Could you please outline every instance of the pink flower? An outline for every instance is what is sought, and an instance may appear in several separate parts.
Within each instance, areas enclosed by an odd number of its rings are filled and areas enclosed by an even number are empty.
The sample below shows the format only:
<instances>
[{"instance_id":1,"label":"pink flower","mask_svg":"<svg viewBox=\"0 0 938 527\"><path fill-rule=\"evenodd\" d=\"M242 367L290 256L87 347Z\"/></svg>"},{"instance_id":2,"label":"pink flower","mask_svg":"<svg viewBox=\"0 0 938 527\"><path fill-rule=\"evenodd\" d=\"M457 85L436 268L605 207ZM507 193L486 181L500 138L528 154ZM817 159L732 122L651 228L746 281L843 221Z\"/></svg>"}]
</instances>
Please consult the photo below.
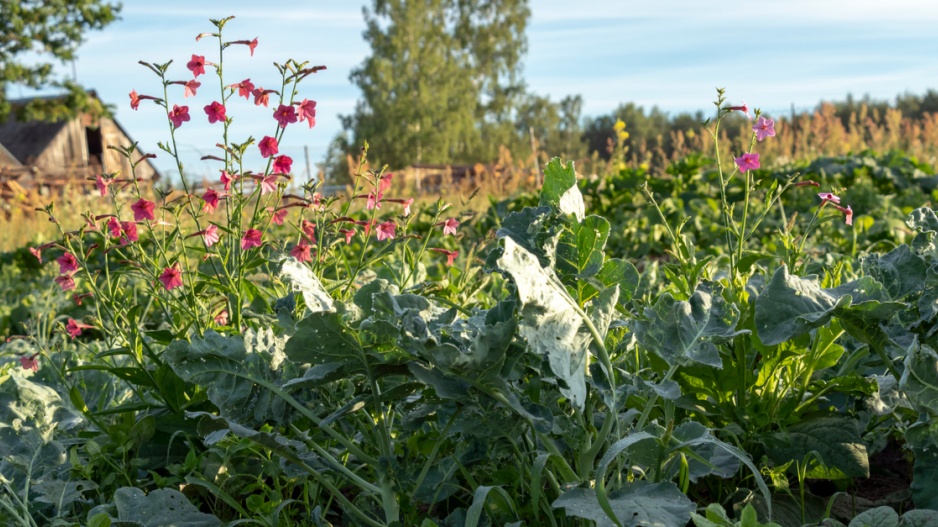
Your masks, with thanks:
<instances>
[{"instance_id":1,"label":"pink flower","mask_svg":"<svg viewBox=\"0 0 938 527\"><path fill-rule=\"evenodd\" d=\"M205 105L204 110L208 117L209 123L213 124L219 121L224 123L226 119L226 110L225 106L214 100L210 105Z\"/></svg>"},{"instance_id":2,"label":"pink flower","mask_svg":"<svg viewBox=\"0 0 938 527\"><path fill-rule=\"evenodd\" d=\"M130 206L134 214L134 221L149 220L153 220L155 219L154 215L155 203L141 198Z\"/></svg>"},{"instance_id":3,"label":"pink flower","mask_svg":"<svg viewBox=\"0 0 938 527\"><path fill-rule=\"evenodd\" d=\"M827 202L831 202L835 204L839 204L841 200L839 196L829 192L827 193L818 193L818 197L822 200L822 205Z\"/></svg>"},{"instance_id":4,"label":"pink flower","mask_svg":"<svg viewBox=\"0 0 938 527\"><path fill-rule=\"evenodd\" d=\"M403 202L404 208L403 215L406 216L410 215L411 211L410 208L414 202L414 198L410 198L406 200Z\"/></svg>"},{"instance_id":5,"label":"pink flower","mask_svg":"<svg viewBox=\"0 0 938 527\"><path fill-rule=\"evenodd\" d=\"M181 276L181 271L178 262L171 267L165 268L159 277L159 280L167 291L170 291L175 288L182 286L183 282Z\"/></svg>"},{"instance_id":6,"label":"pink flower","mask_svg":"<svg viewBox=\"0 0 938 527\"><path fill-rule=\"evenodd\" d=\"M450 218L443 222L442 222L437 225L443 225L443 234L445 235L450 234L455 236L459 225L459 221L454 218Z\"/></svg>"},{"instance_id":7,"label":"pink flower","mask_svg":"<svg viewBox=\"0 0 938 527\"><path fill-rule=\"evenodd\" d=\"M379 224L377 227L377 239L380 241L387 239L395 239L395 234L396 224L390 221Z\"/></svg>"},{"instance_id":8,"label":"pink flower","mask_svg":"<svg viewBox=\"0 0 938 527\"><path fill-rule=\"evenodd\" d=\"M379 180L379 186L378 190L379 194L385 193L390 189L392 182L393 174L387 173L382 176Z\"/></svg>"},{"instance_id":9,"label":"pink flower","mask_svg":"<svg viewBox=\"0 0 938 527\"><path fill-rule=\"evenodd\" d=\"M265 90L259 87L251 91L255 99L253 103L257 106L263 105L263 106L267 107L269 103L269 94L273 92L273 90Z\"/></svg>"},{"instance_id":10,"label":"pink flower","mask_svg":"<svg viewBox=\"0 0 938 527\"><path fill-rule=\"evenodd\" d=\"M275 155L279 152L277 140L274 137L266 136L259 142L258 146L261 154L263 158L266 158Z\"/></svg>"},{"instance_id":11,"label":"pink flower","mask_svg":"<svg viewBox=\"0 0 938 527\"><path fill-rule=\"evenodd\" d=\"M261 194L262 195L269 193L276 192L277 188L277 184L278 174L272 174L268 176L260 178Z\"/></svg>"},{"instance_id":12,"label":"pink flower","mask_svg":"<svg viewBox=\"0 0 938 527\"><path fill-rule=\"evenodd\" d=\"M211 214L215 211L219 204L220 196L214 189L210 188L205 191L202 197L204 204L202 209L206 214Z\"/></svg>"},{"instance_id":13,"label":"pink flower","mask_svg":"<svg viewBox=\"0 0 938 527\"><path fill-rule=\"evenodd\" d=\"M254 84L248 79L246 79L237 84L231 85L230 84L229 88L237 88L238 90L239 96L249 100L252 93L255 88Z\"/></svg>"},{"instance_id":14,"label":"pink flower","mask_svg":"<svg viewBox=\"0 0 938 527\"><path fill-rule=\"evenodd\" d=\"M132 90L129 95L131 100L131 107L133 110L137 110L139 106L140 101L145 100L158 100L156 97L144 95L138 95L135 90Z\"/></svg>"},{"instance_id":15,"label":"pink flower","mask_svg":"<svg viewBox=\"0 0 938 527\"><path fill-rule=\"evenodd\" d=\"M137 225L133 222L120 222L120 227L126 237L127 242L136 242L139 238L137 229Z\"/></svg>"},{"instance_id":16,"label":"pink flower","mask_svg":"<svg viewBox=\"0 0 938 527\"><path fill-rule=\"evenodd\" d=\"M381 200L383 196L380 192L376 195L373 193L369 193L367 196L367 200L366 209L370 210L375 209L381 209Z\"/></svg>"},{"instance_id":17,"label":"pink flower","mask_svg":"<svg viewBox=\"0 0 938 527\"><path fill-rule=\"evenodd\" d=\"M172 122L175 128L179 128L183 122L186 122L190 120L190 117L188 113L188 106L179 106L174 104L173 109L169 113L169 118Z\"/></svg>"},{"instance_id":18,"label":"pink flower","mask_svg":"<svg viewBox=\"0 0 938 527\"><path fill-rule=\"evenodd\" d=\"M229 315L227 309L222 309L219 313L215 315L214 319L215 323L221 326L227 325L229 321Z\"/></svg>"},{"instance_id":19,"label":"pink flower","mask_svg":"<svg viewBox=\"0 0 938 527\"><path fill-rule=\"evenodd\" d=\"M310 129L316 125L316 101L311 101L305 98L297 107L298 116L300 121L307 120Z\"/></svg>"},{"instance_id":20,"label":"pink flower","mask_svg":"<svg viewBox=\"0 0 938 527\"><path fill-rule=\"evenodd\" d=\"M95 294L92 292L87 292L89 293L79 294L73 294L73 299L76 304L76 305L81 306L84 298L92 297Z\"/></svg>"},{"instance_id":21,"label":"pink flower","mask_svg":"<svg viewBox=\"0 0 938 527\"><path fill-rule=\"evenodd\" d=\"M280 209L276 210L269 208L272 214L271 216L271 220L274 224L279 225L283 225L285 219L288 214L289 210L285 208Z\"/></svg>"},{"instance_id":22,"label":"pink flower","mask_svg":"<svg viewBox=\"0 0 938 527\"><path fill-rule=\"evenodd\" d=\"M254 51L258 44L258 39L256 38L250 41L248 40L243 40L233 41L227 44L240 44L249 46L251 56L253 57Z\"/></svg>"},{"instance_id":23,"label":"pink flower","mask_svg":"<svg viewBox=\"0 0 938 527\"><path fill-rule=\"evenodd\" d=\"M241 240L241 250L247 250L253 247L260 247L262 244L262 234L259 230L253 229L248 229L243 236Z\"/></svg>"},{"instance_id":24,"label":"pink flower","mask_svg":"<svg viewBox=\"0 0 938 527\"><path fill-rule=\"evenodd\" d=\"M350 245L352 238L355 234L356 233L355 229L340 229L339 232L343 234L345 237L346 243Z\"/></svg>"},{"instance_id":25,"label":"pink flower","mask_svg":"<svg viewBox=\"0 0 938 527\"><path fill-rule=\"evenodd\" d=\"M54 279L55 283L59 285L62 291L67 291L75 289L76 284L73 278L69 275L60 275Z\"/></svg>"},{"instance_id":26,"label":"pink flower","mask_svg":"<svg viewBox=\"0 0 938 527\"><path fill-rule=\"evenodd\" d=\"M184 94L184 98L192 97L196 96L196 90L202 85L197 81L191 80L185 83Z\"/></svg>"},{"instance_id":27,"label":"pink flower","mask_svg":"<svg viewBox=\"0 0 938 527\"><path fill-rule=\"evenodd\" d=\"M311 260L311 245L309 245L304 242L301 242L292 248L289 254L296 259L301 262L307 262Z\"/></svg>"},{"instance_id":28,"label":"pink flower","mask_svg":"<svg viewBox=\"0 0 938 527\"><path fill-rule=\"evenodd\" d=\"M195 79L200 75L205 73L204 65L206 64L204 56L200 56L193 54L191 60L187 63L187 67L193 74Z\"/></svg>"},{"instance_id":29,"label":"pink flower","mask_svg":"<svg viewBox=\"0 0 938 527\"><path fill-rule=\"evenodd\" d=\"M108 195L108 188L111 184L111 180L107 179L100 175L96 175L96 185L99 191L101 196L104 197Z\"/></svg>"},{"instance_id":30,"label":"pink flower","mask_svg":"<svg viewBox=\"0 0 938 527\"><path fill-rule=\"evenodd\" d=\"M774 130L775 122L771 119L767 119L763 116L760 116L752 128L756 135L758 141L761 141L767 137L775 137L775 128Z\"/></svg>"},{"instance_id":31,"label":"pink flower","mask_svg":"<svg viewBox=\"0 0 938 527\"><path fill-rule=\"evenodd\" d=\"M273 169L273 173L284 174L289 174L292 167L293 159L286 155L281 155L274 158Z\"/></svg>"},{"instance_id":32,"label":"pink flower","mask_svg":"<svg viewBox=\"0 0 938 527\"><path fill-rule=\"evenodd\" d=\"M19 357L19 360L23 369L27 370L38 371L38 362L36 358L38 355L37 353L36 355Z\"/></svg>"},{"instance_id":33,"label":"pink flower","mask_svg":"<svg viewBox=\"0 0 938 527\"><path fill-rule=\"evenodd\" d=\"M736 164L739 168L740 172L746 172L751 169L756 169L760 168L759 154L755 153L746 153L739 157L734 159Z\"/></svg>"},{"instance_id":34,"label":"pink flower","mask_svg":"<svg viewBox=\"0 0 938 527\"><path fill-rule=\"evenodd\" d=\"M750 116L748 107L744 101L740 106L733 106L727 107L727 110L731 110L740 111L745 114L747 118L752 119L752 117Z\"/></svg>"},{"instance_id":35,"label":"pink flower","mask_svg":"<svg viewBox=\"0 0 938 527\"><path fill-rule=\"evenodd\" d=\"M280 127L284 128L289 124L297 122L297 117L295 109L291 106L281 104L274 113L274 117L278 122Z\"/></svg>"},{"instance_id":36,"label":"pink flower","mask_svg":"<svg viewBox=\"0 0 938 527\"><path fill-rule=\"evenodd\" d=\"M204 243L206 247L211 247L220 240L220 236L218 233L218 227L214 224L210 224L205 230L201 231Z\"/></svg>"},{"instance_id":37,"label":"pink flower","mask_svg":"<svg viewBox=\"0 0 938 527\"><path fill-rule=\"evenodd\" d=\"M841 212L845 214L845 225L853 225L853 212L850 206L844 207L832 203L832 206Z\"/></svg>"},{"instance_id":38,"label":"pink flower","mask_svg":"<svg viewBox=\"0 0 938 527\"><path fill-rule=\"evenodd\" d=\"M220 177L220 181L224 186L224 191L229 191L232 183L235 178L236 177L231 175L223 170Z\"/></svg>"},{"instance_id":39,"label":"pink flower","mask_svg":"<svg viewBox=\"0 0 938 527\"><path fill-rule=\"evenodd\" d=\"M112 237L116 238L121 236L121 227L120 223L117 218L112 216L109 219L107 223L107 228L111 236Z\"/></svg>"},{"instance_id":40,"label":"pink flower","mask_svg":"<svg viewBox=\"0 0 938 527\"><path fill-rule=\"evenodd\" d=\"M447 256L447 265L453 265L454 261L458 257L459 253L458 251L450 251L445 249L439 248L431 248L428 250L444 254Z\"/></svg>"},{"instance_id":41,"label":"pink flower","mask_svg":"<svg viewBox=\"0 0 938 527\"><path fill-rule=\"evenodd\" d=\"M79 322L72 318L69 318L66 325L66 330L69 335L74 339L81 334L83 329L91 329L95 327L93 325L89 325L83 324Z\"/></svg>"},{"instance_id":42,"label":"pink flower","mask_svg":"<svg viewBox=\"0 0 938 527\"><path fill-rule=\"evenodd\" d=\"M38 260L41 265L42 262L41 249L39 248L29 247L28 249L31 254L35 256Z\"/></svg>"},{"instance_id":43,"label":"pink flower","mask_svg":"<svg viewBox=\"0 0 938 527\"><path fill-rule=\"evenodd\" d=\"M316 225L308 220L303 220L301 224L301 229L304 235L311 241L315 241L315 231Z\"/></svg>"},{"instance_id":44,"label":"pink flower","mask_svg":"<svg viewBox=\"0 0 938 527\"><path fill-rule=\"evenodd\" d=\"M60 274L65 274L73 272L78 270L79 266L78 262L76 258L72 253L67 252L60 256L56 260L59 265L60 269Z\"/></svg>"}]
</instances>

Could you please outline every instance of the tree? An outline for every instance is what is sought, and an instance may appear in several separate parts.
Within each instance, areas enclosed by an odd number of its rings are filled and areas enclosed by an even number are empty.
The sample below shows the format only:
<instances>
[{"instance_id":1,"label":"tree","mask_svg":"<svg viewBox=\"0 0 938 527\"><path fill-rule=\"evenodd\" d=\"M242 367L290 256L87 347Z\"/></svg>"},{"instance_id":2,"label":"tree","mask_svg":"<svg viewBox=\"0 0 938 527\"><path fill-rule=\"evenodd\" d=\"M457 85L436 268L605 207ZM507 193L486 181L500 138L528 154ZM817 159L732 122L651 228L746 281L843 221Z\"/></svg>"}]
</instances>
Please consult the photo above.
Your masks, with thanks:
<instances>
[{"instance_id":1,"label":"tree","mask_svg":"<svg viewBox=\"0 0 938 527\"><path fill-rule=\"evenodd\" d=\"M53 100L38 100L17 110L19 118L41 118L52 120L63 118L92 107L101 107L86 92L72 81L55 77L53 60L64 63L75 59L77 49L84 40L84 34L88 31L101 29L116 19L121 6L104 0L0 0L0 122L5 121L12 110L3 87L10 82L37 89L48 86L63 88L67 96ZM37 63L29 64L24 61L24 56L42 56Z\"/></svg>"},{"instance_id":2,"label":"tree","mask_svg":"<svg viewBox=\"0 0 938 527\"><path fill-rule=\"evenodd\" d=\"M365 140L371 144L371 160L397 167L417 162L432 163L466 162L494 158L499 145L518 141L514 120L516 107L524 92L520 77L521 58L526 47L524 31L529 14L526 0L375 0L372 9L363 9L367 27L364 35L373 52L349 77L363 91L353 115L343 117L343 125L352 138L339 140L347 151L356 150Z\"/></svg>"}]
</instances>

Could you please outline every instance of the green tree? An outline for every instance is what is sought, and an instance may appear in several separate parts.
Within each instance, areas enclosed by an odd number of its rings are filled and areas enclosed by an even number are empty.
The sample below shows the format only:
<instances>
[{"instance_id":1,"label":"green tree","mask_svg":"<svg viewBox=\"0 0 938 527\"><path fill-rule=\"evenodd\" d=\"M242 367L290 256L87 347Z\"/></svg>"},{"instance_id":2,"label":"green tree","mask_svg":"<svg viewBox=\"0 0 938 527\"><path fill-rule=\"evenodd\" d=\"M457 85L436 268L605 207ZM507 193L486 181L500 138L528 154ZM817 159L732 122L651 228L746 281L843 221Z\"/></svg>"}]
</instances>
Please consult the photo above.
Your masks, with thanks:
<instances>
[{"instance_id":1,"label":"green tree","mask_svg":"<svg viewBox=\"0 0 938 527\"><path fill-rule=\"evenodd\" d=\"M64 64L75 59L77 49L83 41L86 31L101 29L116 19L121 4L98 0L0 0L0 122L5 121L12 109L6 97L5 86L12 83L34 88L50 86L62 88L67 92L65 96L56 100L41 99L17 109L19 118L60 119L91 108L100 109L100 105L88 95L86 91L70 80L56 77L53 60ZM26 62L25 58L38 56L37 62Z\"/></svg>"},{"instance_id":2,"label":"green tree","mask_svg":"<svg viewBox=\"0 0 938 527\"><path fill-rule=\"evenodd\" d=\"M373 52L350 76L363 93L353 114L342 118L348 135L338 138L344 152L355 151L365 140L371 144L371 160L397 167L417 162L430 163L470 162L494 158L500 143L514 148L520 141L514 120L518 103L523 99L524 87L520 77L521 58L526 46L524 32L529 14L526 0L374 0L373 8L363 10L367 27L364 36Z\"/></svg>"}]
</instances>

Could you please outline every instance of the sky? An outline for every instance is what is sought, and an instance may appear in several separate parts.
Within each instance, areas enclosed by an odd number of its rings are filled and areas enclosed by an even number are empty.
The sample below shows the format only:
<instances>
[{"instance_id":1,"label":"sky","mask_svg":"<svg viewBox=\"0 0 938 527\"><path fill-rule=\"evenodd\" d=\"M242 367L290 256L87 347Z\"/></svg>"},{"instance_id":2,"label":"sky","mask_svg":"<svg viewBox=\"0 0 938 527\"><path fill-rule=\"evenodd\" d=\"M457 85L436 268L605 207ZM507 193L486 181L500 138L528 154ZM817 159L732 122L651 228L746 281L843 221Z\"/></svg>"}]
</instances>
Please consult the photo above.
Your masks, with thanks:
<instances>
[{"instance_id":1,"label":"sky","mask_svg":"<svg viewBox=\"0 0 938 527\"><path fill-rule=\"evenodd\" d=\"M669 112L712 110L716 87L726 88L730 102L744 102L773 116L813 108L822 100L842 100L848 93L887 101L902 93L922 94L938 85L938 3L933 0L626 0L528 0L531 11L523 75L529 91L558 100L577 93L583 97L585 117L606 114L627 101ZM362 8L372 0L271 0L265 3L236 0L123 0L121 19L101 31L88 34L74 68L79 84L96 90L103 101L116 106L115 117L144 151L158 153L156 164L166 175L175 173L175 162L156 145L169 139L166 116L158 106L144 102L136 112L129 107L129 91L162 96L158 78L137 61L165 62L171 59L170 77L186 81L193 76L184 66L193 53L212 61L218 54L217 40L194 41L197 34L214 30L208 19L235 15L225 28L226 40L259 39L253 58L243 45L225 50L225 84L248 78L263 87L279 87L279 76L272 64L292 58L328 67L300 84L300 97L317 101L317 125L310 130L304 122L288 128L280 150L294 158L294 173L304 174L306 147L313 172L341 127L340 115L352 113L360 92L348 76L371 52L363 37ZM199 160L201 156L217 153L222 127L209 124L202 107L220 98L218 79L209 73L195 98L183 99L181 86L170 88L171 103L189 105L192 119L176 132L187 174L197 178L218 175L218 162ZM229 104L228 114L235 119L230 137L237 140L274 134L273 108L263 108L242 99ZM9 97L30 96L29 90L12 88ZM71 75L71 64L61 70Z\"/></svg>"}]
</instances>

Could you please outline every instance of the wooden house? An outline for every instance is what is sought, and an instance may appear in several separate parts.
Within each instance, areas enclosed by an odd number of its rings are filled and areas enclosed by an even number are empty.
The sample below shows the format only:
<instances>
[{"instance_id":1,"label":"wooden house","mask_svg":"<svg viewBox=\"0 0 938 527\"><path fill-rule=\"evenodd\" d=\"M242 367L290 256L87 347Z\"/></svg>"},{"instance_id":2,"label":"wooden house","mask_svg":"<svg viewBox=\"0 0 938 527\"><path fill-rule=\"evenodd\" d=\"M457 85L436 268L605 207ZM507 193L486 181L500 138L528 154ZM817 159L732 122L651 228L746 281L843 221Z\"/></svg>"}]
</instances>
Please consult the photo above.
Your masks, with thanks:
<instances>
[{"instance_id":1,"label":"wooden house","mask_svg":"<svg viewBox=\"0 0 938 527\"><path fill-rule=\"evenodd\" d=\"M46 195L55 195L67 188L73 192L90 192L94 190L94 176L101 174L117 174L121 177L131 177L130 162L120 153L107 147L112 146L130 146L132 141L124 129L113 119L103 117L95 119L88 115L80 115L72 119L53 122L31 121L18 121L12 116L4 123L0 124L0 192L5 199L20 197L25 192ZM148 159L136 167L136 176L151 184L160 178L160 174ZM14 107L27 101L10 101ZM134 159L144 154L137 152Z\"/></svg>"}]
</instances>

